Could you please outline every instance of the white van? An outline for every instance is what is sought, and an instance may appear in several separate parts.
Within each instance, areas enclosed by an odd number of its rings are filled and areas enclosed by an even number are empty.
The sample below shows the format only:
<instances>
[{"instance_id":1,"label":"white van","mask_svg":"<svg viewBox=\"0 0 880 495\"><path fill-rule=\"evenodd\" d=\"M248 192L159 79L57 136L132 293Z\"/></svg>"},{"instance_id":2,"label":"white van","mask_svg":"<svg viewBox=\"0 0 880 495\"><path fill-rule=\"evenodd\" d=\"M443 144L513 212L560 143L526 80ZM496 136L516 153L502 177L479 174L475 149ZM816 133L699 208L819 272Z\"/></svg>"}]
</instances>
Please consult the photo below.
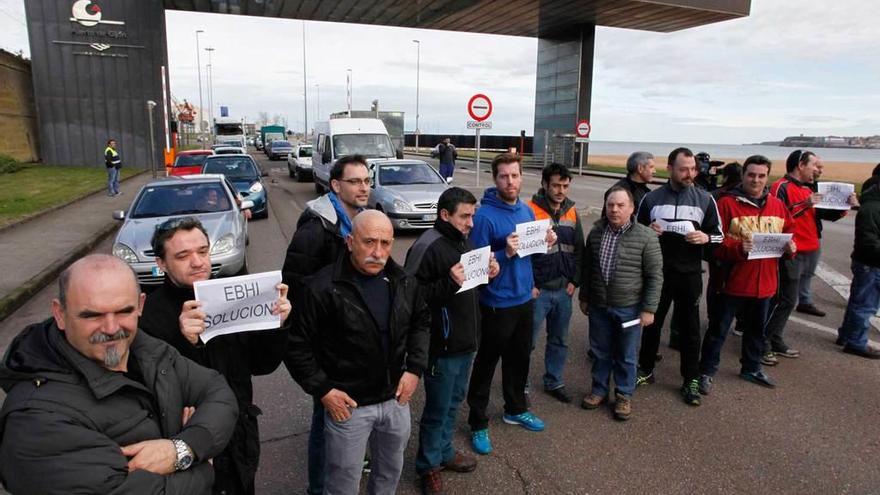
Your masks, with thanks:
<instances>
[{"instance_id":1,"label":"white van","mask_svg":"<svg viewBox=\"0 0 880 495\"><path fill-rule=\"evenodd\" d=\"M403 158L402 150L396 150L382 121L378 119L364 118L339 118L315 123L312 164L314 176L315 190L320 194L329 190L330 172L337 159L343 156L357 154L362 155L370 161Z\"/></svg>"}]
</instances>

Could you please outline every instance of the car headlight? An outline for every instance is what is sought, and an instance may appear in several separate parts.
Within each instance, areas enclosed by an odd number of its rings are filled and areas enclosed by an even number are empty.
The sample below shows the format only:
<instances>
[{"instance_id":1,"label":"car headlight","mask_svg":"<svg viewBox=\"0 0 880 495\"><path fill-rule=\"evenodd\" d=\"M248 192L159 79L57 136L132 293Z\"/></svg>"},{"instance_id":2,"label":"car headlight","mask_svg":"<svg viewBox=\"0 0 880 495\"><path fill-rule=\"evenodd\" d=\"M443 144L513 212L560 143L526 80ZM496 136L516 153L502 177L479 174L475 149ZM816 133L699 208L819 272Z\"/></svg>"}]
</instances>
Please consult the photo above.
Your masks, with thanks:
<instances>
[{"instance_id":1,"label":"car headlight","mask_svg":"<svg viewBox=\"0 0 880 495\"><path fill-rule=\"evenodd\" d=\"M233 250L235 245L234 238L232 234L226 234L220 238L217 242L215 242L211 248L210 253L212 255L221 255L226 254Z\"/></svg>"},{"instance_id":2,"label":"car headlight","mask_svg":"<svg viewBox=\"0 0 880 495\"><path fill-rule=\"evenodd\" d=\"M112 254L117 257L129 264L133 264L138 262L138 258L133 250L127 246L121 243L115 243L112 249Z\"/></svg>"},{"instance_id":3,"label":"car headlight","mask_svg":"<svg viewBox=\"0 0 880 495\"><path fill-rule=\"evenodd\" d=\"M406 201L398 200L394 200L392 204L394 211L401 212L407 212L412 211L412 207Z\"/></svg>"},{"instance_id":4,"label":"car headlight","mask_svg":"<svg viewBox=\"0 0 880 495\"><path fill-rule=\"evenodd\" d=\"M262 191L263 190L263 186L260 182L256 182L248 190L252 193L258 193Z\"/></svg>"}]
</instances>

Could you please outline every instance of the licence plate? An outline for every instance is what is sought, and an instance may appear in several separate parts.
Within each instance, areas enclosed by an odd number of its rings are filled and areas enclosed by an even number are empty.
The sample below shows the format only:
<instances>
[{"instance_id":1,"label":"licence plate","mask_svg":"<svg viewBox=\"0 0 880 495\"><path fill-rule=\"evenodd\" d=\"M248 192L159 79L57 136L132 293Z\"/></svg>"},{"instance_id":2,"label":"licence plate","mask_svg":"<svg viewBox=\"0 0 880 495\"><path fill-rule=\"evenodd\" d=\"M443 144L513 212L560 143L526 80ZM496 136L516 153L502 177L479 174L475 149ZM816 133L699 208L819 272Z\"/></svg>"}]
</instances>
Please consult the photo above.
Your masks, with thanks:
<instances>
[{"instance_id":1,"label":"licence plate","mask_svg":"<svg viewBox=\"0 0 880 495\"><path fill-rule=\"evenodd\" d=\"M437 216L436 214L427 214L429 215L424 215L422 216L422 220L427 221L432 221L436 220Z\"/></svg>"},{"instance_id":2,"label":"licence plate","mask_svg":"<svg viewBox=\"0 0 880 495\"><path fill-rule=\"evenodd\" d=\"M154 266L151 270L153 276L156 277L164 276L165 273L158 266Z\"/></svg>"}]
</instances>

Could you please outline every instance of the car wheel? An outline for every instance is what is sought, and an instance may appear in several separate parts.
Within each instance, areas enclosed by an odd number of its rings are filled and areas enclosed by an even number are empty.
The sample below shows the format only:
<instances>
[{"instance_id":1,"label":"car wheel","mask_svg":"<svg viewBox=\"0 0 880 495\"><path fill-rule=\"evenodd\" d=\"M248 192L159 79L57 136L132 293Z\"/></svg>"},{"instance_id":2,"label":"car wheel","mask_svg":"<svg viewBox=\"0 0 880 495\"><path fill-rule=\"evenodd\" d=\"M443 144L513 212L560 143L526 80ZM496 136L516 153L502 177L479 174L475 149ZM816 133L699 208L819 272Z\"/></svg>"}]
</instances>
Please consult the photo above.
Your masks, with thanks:
<instances>
[{"instance_id":1,"label":"car wheel","mask_svg":"<svg viewBox=\"0 0 880 495\"><path fill-rule=\"evenodd\" d=\"M320 185L317 180L314 182L315 191L318 195L324 194L324 190L323 186Z\"/></svg>"},{"instance_id":2,"label":"car wheel","mask_svg":"<svg viewBox=\"0 0 880 495\"><path fill-rule=\"evenodd\" d=\"M294 178L298 180L299 180L298 174L294 172L294 171L290 166L288 163L288 170L290 178Z\"/></svg>"},{"instance_id":3,"label":"car wheel","mask_svg":"<svg viewBox=\"0 0 880 495\"><path fill-rule=\"evenodd\" d=\"M304 177L302 170L298 169L296 171L296 180L299 182L305 182Z\"/></svg>"}]
</instances>

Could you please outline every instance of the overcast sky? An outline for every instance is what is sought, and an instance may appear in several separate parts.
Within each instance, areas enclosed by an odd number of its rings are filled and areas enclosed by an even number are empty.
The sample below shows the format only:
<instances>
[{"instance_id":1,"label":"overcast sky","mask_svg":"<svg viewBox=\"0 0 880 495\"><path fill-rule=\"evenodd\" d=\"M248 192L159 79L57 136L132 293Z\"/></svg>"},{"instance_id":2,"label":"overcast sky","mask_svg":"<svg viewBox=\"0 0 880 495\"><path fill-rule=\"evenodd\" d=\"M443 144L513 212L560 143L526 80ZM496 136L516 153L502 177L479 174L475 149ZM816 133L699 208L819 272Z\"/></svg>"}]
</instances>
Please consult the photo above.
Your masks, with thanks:
<instances>
[{"instance_id":1,"label":"overcast sky","mask_svg":"<svg viewBox=\"0 0 880 495\"><path fill-rule=\"evenodd\" d=\"M742 143L776 139L795 134L880 135L880 61L877 28L880 23L880 0L753 0L750 17L668 34L605 28L597 29L592 109L593 139L602 140L722 143ZM535 91L536 39L527 38L312 22L305 23L309 120L315 120L319 84L321 114L344 110L346 69L352 69L355 109L367 109L373 99L379 99L381 109L406 111L406 130L415 128L417 38L421 43L420 126L423 133L465 133L466 101L474 92L484 92L494 100L493 134L518 134L521 128L532 134ZM201 47L213 46L215 106L228 105L232 113L254 119L260 111L287 116L290 127L301 130L303 123L302 21L173 12L167 12L168 49L172 92L178 98L198 102L194 30L202 28ZM0 0L0 48L28 54L23 0Z\"/></svg>"}]
</instances>

